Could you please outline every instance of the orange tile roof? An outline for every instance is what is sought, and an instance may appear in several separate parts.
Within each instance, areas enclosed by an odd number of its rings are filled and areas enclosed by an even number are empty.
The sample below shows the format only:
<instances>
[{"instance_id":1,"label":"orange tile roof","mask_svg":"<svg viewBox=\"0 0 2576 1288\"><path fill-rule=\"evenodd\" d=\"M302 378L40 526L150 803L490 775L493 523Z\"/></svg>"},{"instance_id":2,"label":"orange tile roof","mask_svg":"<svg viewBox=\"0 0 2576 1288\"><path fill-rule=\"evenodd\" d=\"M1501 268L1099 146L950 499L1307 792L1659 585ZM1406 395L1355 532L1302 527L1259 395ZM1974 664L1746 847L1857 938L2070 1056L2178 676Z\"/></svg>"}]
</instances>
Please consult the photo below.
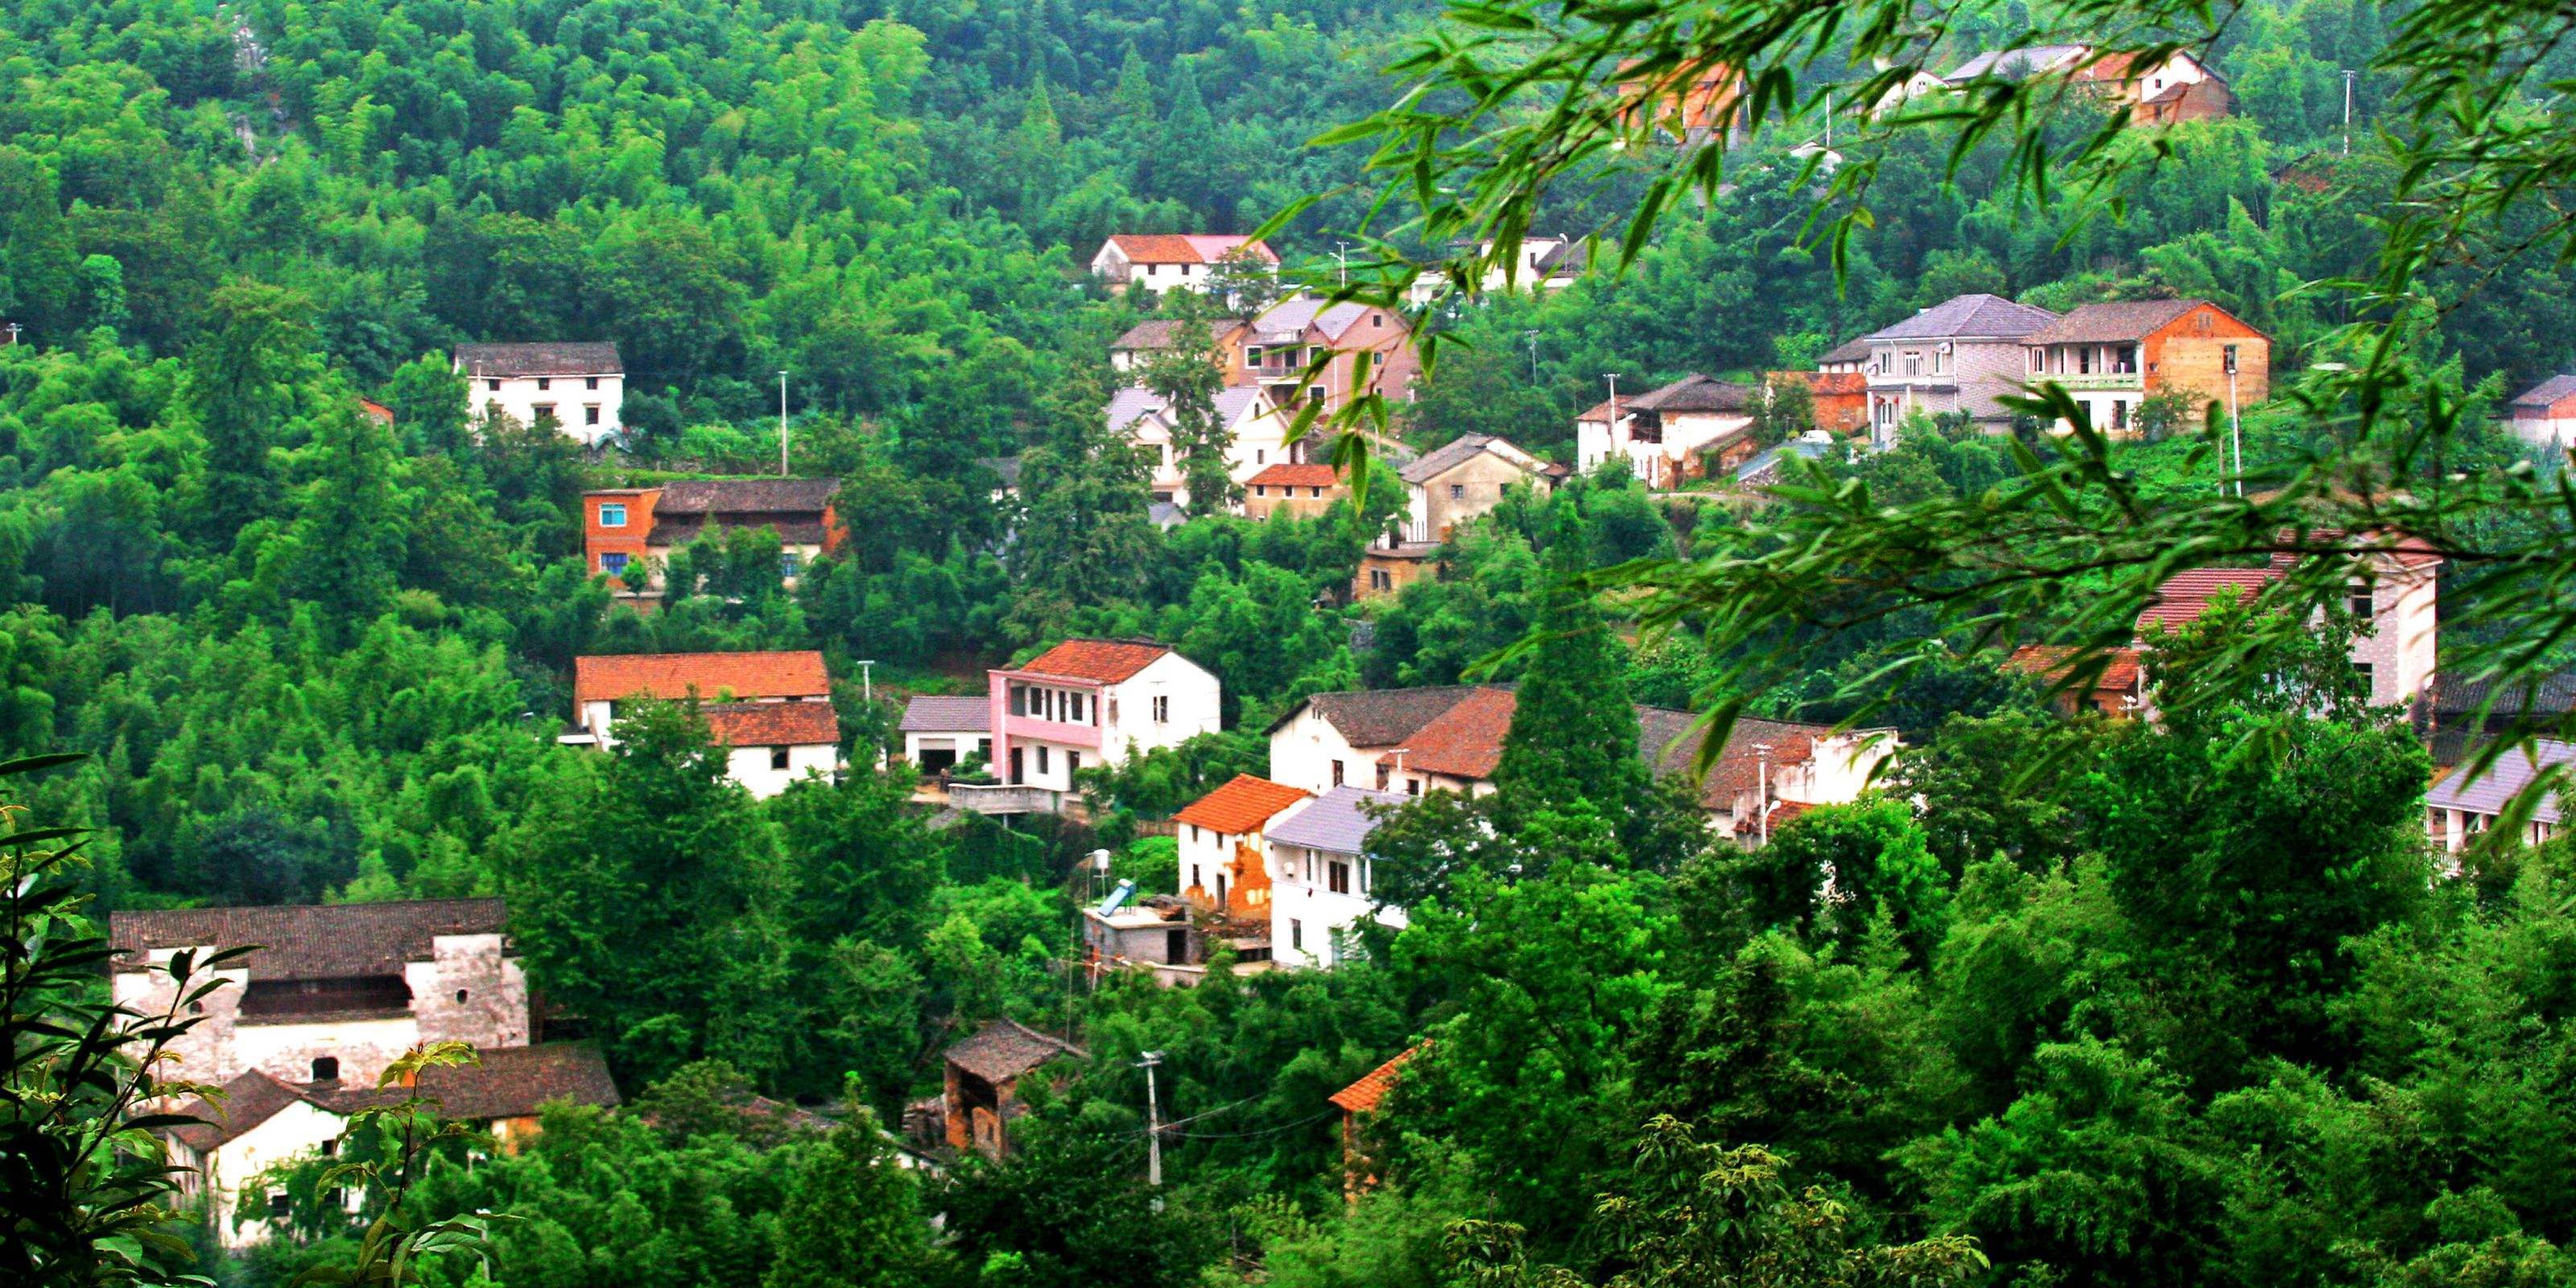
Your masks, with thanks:
<instances>
[{"instance_id":1,"label":"orange tile roof","mask_svg":"<svg viewBox=\"0 0 2576 1288\"><path fill-rule=\"evenodd\" d=\"M1261 240L1241 236L1202 234L1121 234L1109 238L1133 263L1215 263L1240 250L1254 258L1276 263L1278 258Z\"/></svg>"},{"instance_id":2,"label":"orange tile roof","mask_svg":"<svg viewBox=\"0 0 2576 1288\"><path fill-rule=\"evenodd\" d=\"M2061 680L2067 672L2069 660L2076 651L2070 646L2032 645L2017 649L2005 663L2012 669L2054 682ZM2125 692L2135 688L2140 677L2141 657L2137 649L2118 649L2111 651L2101 674L2091 685L2092 689Z\"/></svg>"},{"instance_id":3,"label":"orange tile roof","mask_svg":"<svg viewBox=\"0 0 2576 1288\"><path fill-rule=\"evenodd\" d=\"M839 732L836 713L828 701L741 703L709 705L701 709L716 743L733 747L837 744Z\"/></svg>"},{"instance_id":4,"label":"orange tile roof","mask_svg":"<svg viewBox=\"0 0 2576 1288\"><path fill-rule=\"evenodd\" d=\"M828 697L829 681L820 651L774 651L770 652L615 655L576 657L575 696L576 704L645 696L666 700L682 700L694 692L703 700L714 700L724 693L736 698Z\"/></svg>"},{"instance_id":5,"label":"orange tile roof","mask_svg":"<svg viewBox=\"0 0 2576 1288\"><path fill-rule=\"evenodd\" d=\"M1305 790L1246 774L1239 775L1193 802L1174 816L1175 821L1206 828L1222 835L1240 835L1259 831L1273 816L1311 795Z\"/></svg>"},{"instance_id":6,"label":"orange tile roof","mask_svg":"<svg viewBox=\"0 0 2576 1288\"><path fill-rule=\"evenodd\" d=\"M1484 688L1460 701L1411 735L1401 757L1392 751L1380 757L1379 764L1469 780L1490 779L1499 762L1502 743L1516 711L1516 697L1510 689Z\"/></svg>"},{"instance_id":7,"label":"orange tile roof","mask_svg":"<svg viewBox=\"0 0 2576 1288\"><path fill-rule=\"evenodd\" d=\"M1061 643L1016 669L1022 672L1095 681L1101 683L1122 683L1172 651L1168 646L1149 642L1094 639L1072 639Z\"/></svg>"},{"instance_id":8,"label":"orange tile roof","mask_svg":"<svg viewBox=\"0 0 2576 1288\"><path fill-rule=\"evenodd\" d=\"M1427 1040L1398 1054L1345 1088L1328 1098L1331 1103L1352 1114L1374 1111L1394 1085L1399 1068L1418 1054L1428 1049L1431 1043Z\"/></svg>"},{"instance_id":9,"label":"orange tile roof","mask_svg":"<svg viewBox=\"0 0 2576 1288\"><path fill-rule=\"evenodd\" d=\"M2233 595L2249 601L2259 596L2263 589L2282 575L2279 569L2205 568L2180 572L2159 587L2152 602L2139 614L2135 629L2143 635L2151 625L2178 627L2199 618L2219 595Z\"/></svg>"},{"instance_id":10,"label":"orange tile roof","mask_svg":"<svg viewBox=\"0 0 2576 1288\"><path fill-rule=\"evenodd\" d=\"M1313 463L1282 463L1269 466L1246 480L1246 485L1261 485L1303 487L1338 487L1341 482L1341 473L1329 464Z\"/></svg>"}]
</instances>

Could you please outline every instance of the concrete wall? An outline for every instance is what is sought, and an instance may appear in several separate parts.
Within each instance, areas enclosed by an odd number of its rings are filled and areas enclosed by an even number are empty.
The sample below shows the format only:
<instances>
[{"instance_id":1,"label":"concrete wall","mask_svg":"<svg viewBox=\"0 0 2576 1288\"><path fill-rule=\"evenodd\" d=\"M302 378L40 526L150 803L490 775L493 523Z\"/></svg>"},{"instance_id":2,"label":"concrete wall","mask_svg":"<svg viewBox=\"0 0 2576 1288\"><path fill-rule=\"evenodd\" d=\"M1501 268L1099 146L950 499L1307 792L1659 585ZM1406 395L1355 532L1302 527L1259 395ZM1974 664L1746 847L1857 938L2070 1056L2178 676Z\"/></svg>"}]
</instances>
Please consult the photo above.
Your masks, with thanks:
<instances>
[{"instance_id":1,"label":"concrete wall","mask_svg":"<svg viewBox=\"0 0 2576 1288\"><path fill-rule=\"evenodd\" d=\"M298 1100L247 1132L219 1147L206 1161L206 1184L216 1239L225 1249L241 1249L267 1240L276 1229L263 1218L235 1228L234 1217L243 1200L243 1188L268 1168L317 1154L326 1143L337 1139L345 1129L344 1118ZM353 1188L350 1198L354 1205L358 1198Z\"/></svg>"},{"instance_id":2,"label":"concrete wall","mask_svg":"<svg viewBox=\"0 0 2576 1288\"><path fill-rule=\"evenodd\" d=\"M234 1051L234 1034L248 976L243 969L225 969L196 974L191 987L217 978L227 982L196 1004L203 1010L182 1013L199 1017L200 1023L168 1047L178 1064L164 1071L165 1078L220 1084L244 1071ZM163 1014L176 994L166 965L177 950L154 950L148 954L150 970L118 970L112 980L113 1001L148 1015Z\"/></svg>"},{"instance_id":3,"label":"concrete wall","mask_svg":"<svg viewBox=\"0 0 2576 1288\"><path fill-rule=\"evenodd\" d=\"M411 1006L421 1041L459 1040L481 1047L525 1047L531 1040L529 992L524 971L517 959L507 956L505 936L496 934L435 936L431 961L405 963L405 979L412 995Z\"/></svg>"},{"instance_id":4,"label":"concrete wall","mask_svg":"<svg viewBox=\"0 0 2576 1288\"><path fill-rule=\"evenodd\" d=\"M1348 935L1362 920L1371 919L1399 928L1406 924L1402 909L1373 909L1368 894L1373 872L1366 858L1281 845L1272 850L1271 916L1273 961L1281 969L1331 966L1339 959L1334 938ZM1351 889L1347 894L1330 891L1327 863L1339 861L1351 866Z\"/></svg>"},{"instance_id":5,"label":"concrete wall","mask_svg":"<svg viewBox=\"0 0 2576 1288\"><path fill-rule=\"evenodd\" d=\"M257 1069L283 1082L303 1084L314 1080L312 1061L327 1057L338 1061L337 1081L344 1086L373 1087L391 1062L424 1040L416 1016L406 1015L379 1019L330 1019L281 1023L244 1023L234 1028L233 1051L239 1070Z\"/></svg>"},{"instance_id":6,"label":"concrete wall","mask_svg":"<svg viewBox=\"0 0 2576 1288\"><path fill-rule=\"evenodd\" d=\"M811 772L828 779L835 776L839 767L838 748L835 743L790 745L787 749L788 761L786 769L773 768L773 748L765 745L729 749L727 761L728 777L744 786L754 797L764 799L778 795L791 783L804 778Z\"/></svg>"},{"instance_id":7,"label":"concrete wall","mask_svg":"<svg viewBox=\"0 0 2576 1288\"><path fill-rule=\"evenodd\" d=\"M1341 761L1345 784L1366 788L1376 787L1375 761L1384 748L1359 749L1351 746L1336 727L1308 707L1270 734L1269 780L1321 795L1337 785L1332 774L1334 761Z\"/></svg>"},{"instance_id":8,"label":"concrete wall","mask_svg":"<svg viewBox=\"0 0 2576 1288\"><path fill-rule=\"evenodd\" d=\"M1549 486L1544 479L1490 451L1475 455L1433 479L1412 489L1423 531L1415 539L1442 542L1454 528L1484 514L1500 503L1507 487L1525 483L1542 492Z\"/></svg>"},{"instance_id":9,"label":"concrete wall","mask_svg":"<svg viewBox=\"0 0 2576 1288\"><path fill-rule=\"evenodd\" d=\"M1141 750L1174 746L1196 734L1217 732L1221 723L1220 685L1216 677L1175 652L1163 656L1127 680L1103 689L1103 709L1112 717L1103 731L1101 753L1111 760L1121 761ZM1159 722L1154 718L1154 697L1169 697L1167 716Z\"/></svg>"}]
</instances>

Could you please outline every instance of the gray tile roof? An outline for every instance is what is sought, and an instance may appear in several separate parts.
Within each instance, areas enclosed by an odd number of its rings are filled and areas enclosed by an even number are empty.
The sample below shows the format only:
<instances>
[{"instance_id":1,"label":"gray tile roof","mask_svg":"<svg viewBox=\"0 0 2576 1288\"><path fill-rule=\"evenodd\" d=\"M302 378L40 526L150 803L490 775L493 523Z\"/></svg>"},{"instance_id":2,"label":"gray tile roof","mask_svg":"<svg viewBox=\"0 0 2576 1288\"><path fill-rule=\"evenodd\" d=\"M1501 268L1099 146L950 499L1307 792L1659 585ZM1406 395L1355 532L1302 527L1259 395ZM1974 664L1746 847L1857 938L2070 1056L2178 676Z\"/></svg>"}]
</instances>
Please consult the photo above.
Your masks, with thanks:
<instances>
[{"instance_id":1,"label":"gray tile roof","mask_svg":"<svg viewBox=\"0 0 2576 1288\"><path fill-rule=\"evenodd\" d=\"M2448 808L2481 815L2501 814L2508 801L2535 781L2543 770L2576 763L2576 743L2536 738L2531 748L2505 751L2484 773L2473 774L2473 767L2466 764L2454 770L2427 794L2427 804L2434 808ZM2553 824L2561 822L2559 794L2552 789L2531 812L2532 820Z\"/></svg>"},{"instance_id":2,"label":"gray tile roof","mask_svg":"<svg viewBox=\"0 0 2576 1288\"><path fill-rule=\"evenodd\" d=\"M1793 455L1810 460L1819 459L1832 449L1830 444L1792 438L1766 450L1737 468L1733 476L1737 482L1743 483L1778 475L1783 458Z\"/></svg>"},{"instance_id":3,"label":"gray tile roof","mask_svg":"<svg viewBox=\"0 0 2576 1288\"><path fill-rule=\"evenodd\" d=\"M2056 321L2023 337L2024 343L2034 345L2123 343L2143 340L2149 334L2207 302L2201 300L2161 299L2151 300L2100 302L2082 305L2059 317Z\"/></svg>"},{"instance_id":4,"label":"gray tile roof","mask_svg":"<svg viewBox=\"0 0 2576 1288\"><path fill-rule=\"evenodd\" d=\"M1621 409L1627 411L1744 413L1748 411L1755 394L1750 386L1717 380L1702 374L1693 374L1647 393L1621 400Z\"/></svg>"},{"instance_id":5,"label":"gray tile roof","mask_svg":"<svg viewBox=\"0 0 2576 1288\"><path fill-rule=\"evenodd\" d=\"M2511 405L2545 407L2563 398L2576 394L2576 375L2560 374L2552 377L2514 399Z\"/></svg>"},{"instance_id":6,"label":"gray tile roof","mask_svg":"<svg viewBox=\"0 0 2576 1288\"><path fill-rule=\"evenodd\" d=\"M984 695L963 696L918 695L911 698L906 707L899 726L899 732L990 732L990 699Z\"/></svg>"},{"instance_id":7,"label":"gray tile roof","mask_svg":"<svg viewBox=\"0 0 2576 1288\"><path fill-rule=\"evenodd\" d=\"M657 524L666 516L732 514L820 514L840 485L837 478L756 478L752 479L682 479L664 483L654 506Z\"/></svg>"},{"instance_id":8,"label":"gray tile roof","mask_svg":"<svg viewBox=\"0 0 2576 1288\"><path fill-rule=\"evenodd\" d=\"M2048 44L1979 53L1943 78L1953 84L1987 76L2003 79L2019 79L2035 72L2052 70L2087 53L2087 46L2075 44Z\"/></svg>"},{"instance_id":9,"label":"gray tile roof","mask_svg":"<svg viewBox=\"0 0 2576 1288\"><path fill-rule=\"evenodd\" d=\"M1272 724L1272 731L1286 724L1299 710L1311 709L1334 728L1352 748L1395 746L1477 690L1477 686L1463 685L1317 693Z\"/></svg>"},{"instance_id":10,"label":"gray tile roof","mask_svg":"<svg viewBox=\"0 0 2576 1288\"><path fill-rule=\"evenodd\" d=\"M1426 454L1398 469L1399 478L1408 483L1426 483L1497 444L1512 452L1520 451L1507 441L1492 435L1470 433Z\"/></svg>"},{"instance_id":11,"label":"gray tile roof","mask_svg":"<svg viewBox=\"0 0 2576 1288\"><path fill-rule=\"evenodd\" d=\"M1833 348L1818 358L1819 365L1853 363L1866 363L1873 353L1867 336L1855 338Z\"/></svg>"},{"instance_id":12,"label":"gray tile roof","mask_svg":"<svg viewBox=\"0 0 2576 1288\"><path fill-rule=\"evenodd\" d=\"M1266 834L1272 843L1292 845L1334 853L1359 855L1378 821L1361 807L1365 804L1401 807L1409 798L1395 793L1371 791L1347 785L1336 787L1269 829Z\"/></svg>"},{"instance_id":13,"label":"gray tile roof","mask_svg":"<svg viewBox=\"0 0 2576 1288\"><path fill-rule=\"evenodd\" d=\"M133 966L146 950L204 946L219 948L255 945L260 948L235 963L255 981L344 979L403 974L404 962L429 959L437 936L503 933L507 924L506 907L500 898L419 900L311 906L227 907L156 911L117 911L109 916L112 947Z\"/></svg>"},{"instance_id":14,"label":"gray tile roof","mask_svg":"<svg viewBox=\"0 0 2576 1288\"><path fill-rule=\"evenodd\" d=\"M989 1022L972 1035L948 1047L944 1055L947 1061L987 1082L998 1084L1014 1079L1050 1061L1066 1055L1088 1059L1088 1053L1080 1047L1006 1019Z\"/></svg>"},{"instance_id":15,"label":"gray tile roof","mask_svg":"<svg viewBox=\"0 0 2576 1288\"><path fill-rule=\"evenodd\" d=\"M606 342L547 342L539 343L472 343L455 345L453 355L461 370L471 377L560 376L622 374L623 368L617 345Z\"/></svg>"},{"instance_id":16,"label":"gray tile roof","mask_svg":"<svg viewBox=\"0 0 2576 1288\"><path fill-rule=\"evenodd\" d=\"M1921 311L1913 316L1869 335L1870 340L2019 339L2054 322L2058 316L2050 311L1989 294L1970 294L1958 296Z\"/></svg>"}]
</instances>

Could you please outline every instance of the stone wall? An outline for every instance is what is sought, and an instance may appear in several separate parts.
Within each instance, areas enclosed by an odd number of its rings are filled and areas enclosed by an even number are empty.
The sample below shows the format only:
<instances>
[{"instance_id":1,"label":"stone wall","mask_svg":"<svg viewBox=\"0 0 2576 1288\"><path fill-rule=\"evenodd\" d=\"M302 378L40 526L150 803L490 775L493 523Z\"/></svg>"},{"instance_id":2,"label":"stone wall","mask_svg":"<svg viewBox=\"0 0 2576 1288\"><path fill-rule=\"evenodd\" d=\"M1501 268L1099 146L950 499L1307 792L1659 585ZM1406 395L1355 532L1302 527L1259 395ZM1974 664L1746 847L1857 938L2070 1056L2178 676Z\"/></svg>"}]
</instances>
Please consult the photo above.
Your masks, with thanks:
<instances>
[{"instance_id":1,"label":"stone wall","mask_svg":"<svg viewBox=\"0 0 2576 1288\"><path fill-rule=\"evenodd\" d=\"M411 1007L423 1041L459 1040L481 1047L521 1047L530 1042L529 998L525 973L516 959L505 955L504 936L497 934L437 936L431 961L407 963L406 980L412 992Z\"/></svg>"}]
</instances>

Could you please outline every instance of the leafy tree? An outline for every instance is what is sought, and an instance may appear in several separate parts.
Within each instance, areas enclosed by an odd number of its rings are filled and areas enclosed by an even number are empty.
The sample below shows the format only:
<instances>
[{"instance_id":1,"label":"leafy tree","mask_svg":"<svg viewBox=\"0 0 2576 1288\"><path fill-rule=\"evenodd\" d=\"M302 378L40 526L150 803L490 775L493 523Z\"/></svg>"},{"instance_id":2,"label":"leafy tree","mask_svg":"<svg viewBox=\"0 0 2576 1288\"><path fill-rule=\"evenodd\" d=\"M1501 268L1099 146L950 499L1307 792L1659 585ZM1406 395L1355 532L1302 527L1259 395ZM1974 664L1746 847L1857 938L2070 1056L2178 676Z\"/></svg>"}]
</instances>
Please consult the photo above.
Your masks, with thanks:
<instances>
[{"instance_id":1,"label":"leafy tree","mask_svg":"<svg viewBox=\"0 0 2576 1288\"><path fill-rule=\"evenodd\" d=\"M863 1106L852 1106L849 1116L806 1152L779 1216L779 1255L762 1281L763 1288L810 1288L853 1284L889 1288L925 1282L932 1274L931 1228L923 1218L914 1176L895 1163L894 1150L871 1112Z\"/></svg>"},{"instance_id":2,"label":"leafy tree","mask_svg":"<svg viewBox=\"0 0 2576 1288\"><path fill-rule=\"evenodd\" d=\"M1516 708L1495 773L1496 788L1514 812L1548 810L1573 813L1588 806L1613 819L1627 815L1643 798L1648 774L1637 750L1640 740L1636 715L1625 689L1623 659L1583 578L1587 563L1579 517L1571 506L1559 506L1547 555L1548 583L1532 633L1533 646L1545 654L1547 664L1532 668L1518 690Z\"/></svg>"}]
</instances>

